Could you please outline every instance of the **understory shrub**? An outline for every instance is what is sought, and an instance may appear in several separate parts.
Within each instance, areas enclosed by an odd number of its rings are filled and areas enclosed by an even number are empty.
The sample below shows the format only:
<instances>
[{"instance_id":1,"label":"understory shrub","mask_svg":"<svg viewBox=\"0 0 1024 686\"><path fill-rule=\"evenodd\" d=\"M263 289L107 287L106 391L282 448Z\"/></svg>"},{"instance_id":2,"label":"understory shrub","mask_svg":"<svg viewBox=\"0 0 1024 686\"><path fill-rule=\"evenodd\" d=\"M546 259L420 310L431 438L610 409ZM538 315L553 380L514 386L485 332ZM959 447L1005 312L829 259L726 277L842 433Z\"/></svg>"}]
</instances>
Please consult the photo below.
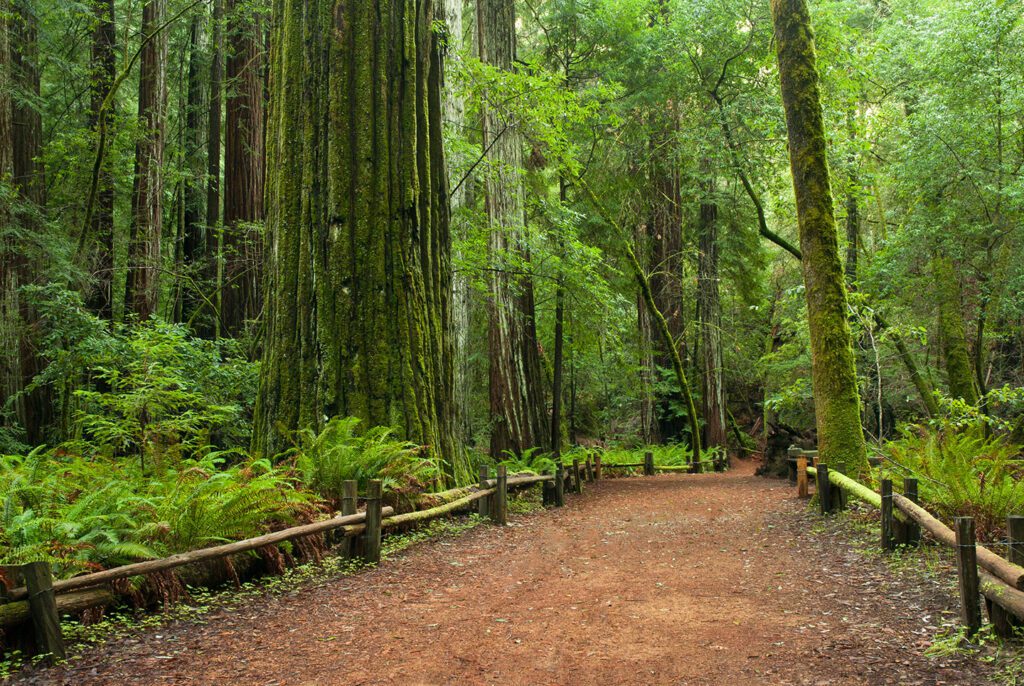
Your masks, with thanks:
<instances>
[{"instance_id":1,"label":"understory shrub","mask_svg":"<svg viewBox=\"0 0 1024 686\"><path fill-rule=\"evenodd\" d=\"M352 417L338 417L330 419L320 432L308 429L296 432L295 461L305 484L326 499L337 504L342 494L342 483L346 480L357 480L362 491L370 479L380 479L387 500L397 504L409 504L418 493L435 490L442 479L441 465L434 459L423 455L420 447L411 442L394 439L392 429L385 427L373 427L362 433L357 432L360 420Z\"/></svg>"},{"instance_id":2,"label":"understory shrub","mask_svg":"<svg viewBox=\"0 0 1024 686\"><path fill-rule=\"evenodd\" d=\"M984 438L973 432L912 426L905 429L901 438L886 444L884 452L898 472L918 478L922 502L948 524L956 516L971 516L975 518L980 538L988 540L996 539L1008 515L1024 513L1024 465L1018 460L1021 448L1000 437Z\"/></svg>"},{"instance_id":3,"label":"understory shrub","mask_svg":"<svg viewBox=\"0 0 1024 686\"><path fill-rule=\"evenodd\" d=\"M214 453L151 473L133 461L71 455L39 449L25 456L0 456L0 565L39 561L49 561L59 578L253 536L313 518L318 507L316 499L296 488L297 481L289 467L236 455L232 465L224 466L224 456Z\"/></svg>"}]
</instances>

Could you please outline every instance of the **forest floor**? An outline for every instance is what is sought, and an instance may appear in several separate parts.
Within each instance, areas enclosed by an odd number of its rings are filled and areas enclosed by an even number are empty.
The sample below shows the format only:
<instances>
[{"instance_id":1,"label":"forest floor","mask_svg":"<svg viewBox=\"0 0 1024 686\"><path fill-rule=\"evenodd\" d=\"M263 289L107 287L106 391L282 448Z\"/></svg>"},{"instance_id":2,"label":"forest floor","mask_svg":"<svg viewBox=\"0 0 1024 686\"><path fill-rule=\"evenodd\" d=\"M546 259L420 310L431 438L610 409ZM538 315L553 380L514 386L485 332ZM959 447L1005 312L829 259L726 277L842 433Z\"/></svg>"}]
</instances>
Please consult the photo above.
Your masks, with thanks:
<instances>
[{"instance_id":1,"label":"forest floor","mask_svg":"<svg viewBox=\"0 0 1024 686\"><path fill-rule=\"evenodd\" d=\"M201 622L179 622L89 650L65 668L25 672L17 683L78 684L199 684L305 686L384 684L668 684L740 686L746 684L988 684L994 668L970 656L925 657L936 631L956 620L948 573L929 573L923 558L897 569L867 551L865 535L845 518L824 525L786 482L755 477L751 465L742 463L729 473L604 480L569 499L565 508L515 516L508 527L480 526L464 534L415 545L377 569L318 583L205 616Z\"/></svg>"}]
</instances>

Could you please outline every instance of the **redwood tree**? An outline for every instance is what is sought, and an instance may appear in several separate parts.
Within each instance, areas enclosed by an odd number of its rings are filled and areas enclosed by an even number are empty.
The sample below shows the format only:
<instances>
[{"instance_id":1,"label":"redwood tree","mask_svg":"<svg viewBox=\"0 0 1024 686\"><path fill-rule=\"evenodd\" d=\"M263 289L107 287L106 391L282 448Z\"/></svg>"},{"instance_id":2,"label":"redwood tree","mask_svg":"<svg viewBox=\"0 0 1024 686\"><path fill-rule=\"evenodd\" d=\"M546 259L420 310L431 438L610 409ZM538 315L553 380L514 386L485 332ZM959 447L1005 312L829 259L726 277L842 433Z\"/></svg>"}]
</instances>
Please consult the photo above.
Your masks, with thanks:
<instances>
[{"instance_id":1,"label":"redwood tree","mask_svg":"<svg viewBox=\"0 0 1024 686\"><path fill-rule=\"evenodd\" d=\"M509 257L517 257L528 265L529 257L525 240L525 208L524 185L517 171L522 168L523 140L507 110L485 96L482 108L482 143L490 168L485 184L485 208L490 227L488 247L492 265L489 280L489 389L491 424L490 453L498 457L506 451L520 454L527 449L547 443L546 439L540 360L537 341L532 278L512 274ZM481 61L500 70L512 71L516 54L515 0L479 0L477 7L477 45Z\"/></svg>"},{"instance_id":2,"label":"redwood tree","mask_svg":"<svg viewBox=\"0 0 1024 686\"><path fill-rule=\"evenodd\" d=\"M268 456L288 446L288 432L302 427L321 427L326 416L359 416L367 426L386 424L445 460L451 473L458 468L454 424L448 196L441 139L441 65L433 32L432 0L395 3L375 0L338 4L331 0L279 0L275 5L268 134L266 331L254 439L254 450Z\"/></svg>"},{"instance_id":3,"label":"redwood tree","mask_svg":"<svg viewBox=\"0 0 1024 686\"><path fill-rule=\"evenodd\" d=\"M231 336L240 332L246 320L255 318L260 310L261 281L261 238L253 223L263 221L264 172L263 41L262 23L244 0L227 0L228 28L227 87L225 132L224 213L223 256L224 264L220 308L223 331Z\"/></svg>"},{"instance_id":4,"label":"redwood tree","mask_svg":"<svg viewBox=\"0 0 1024 686\"><path fill-rule=\"evenodd\" d=\"M143 7L142 28L141 34L144 41L140 58L138 114L142 131L136 143L131 225L124 311L133 313L143 320L155 313L158 305L161 262L161 241L163 226L163 169L167 98L166 80L167 34L163 27L167 12L167 0L148 0Z\"/></svg>"}]
</instances>

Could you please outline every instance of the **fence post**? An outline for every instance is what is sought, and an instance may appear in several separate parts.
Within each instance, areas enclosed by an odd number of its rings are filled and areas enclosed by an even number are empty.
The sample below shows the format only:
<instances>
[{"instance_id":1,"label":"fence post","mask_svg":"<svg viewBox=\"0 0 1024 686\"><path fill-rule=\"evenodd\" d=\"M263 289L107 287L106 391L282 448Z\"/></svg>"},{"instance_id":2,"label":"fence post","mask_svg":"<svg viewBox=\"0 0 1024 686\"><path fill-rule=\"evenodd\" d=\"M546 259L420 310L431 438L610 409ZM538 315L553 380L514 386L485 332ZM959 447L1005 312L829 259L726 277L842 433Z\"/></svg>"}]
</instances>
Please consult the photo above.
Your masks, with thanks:
<instances>
[{"instance_id":1,"label":"fence post","mask_svg":"<svg viewBox=\"0 0 1024 686\"><path fill-rule=\"evenodd\" d=\"M921 529L919 523L908 517L905 522L899 523L899 530L901 534L901 538L900 542L906 545L915 547L919 545L921 538ZM918 480L907 476L904 480L904 496L915 504L919 502L918 489Z\"/></svg>"},{"instance_id":2,"label":"fence post","mask_svg":"<svg viewBox=\"0 0 1024 686\"><path fill-rule=\"evenodd\" d=\"M880 491L881 499L881 545L883 550L888 552L895 549L894 522L893 485L891 479L882 479Z\"/></svg>"},{"instance_id":3,"label":"fence post","mask_svg":"<svg viewBox=\"0 0 1024 686\"><path fill-rule=\"evenodd\" d=\"M573 458L573 468L572 472L573 488L574 492L580 494L583 492L583 488L581 476L581 470L580 463L578 458Z\"/></svg>"},{"instance_id":4,"label":"fence post","mask_svg":"<svg viewBox=\"0 0 1024 686\"><path fill-rule=\"evenodd\" d=\"M791 445L787 451L787 470L789 481L792 483L798 483L798 469L796 459L803 455L803 451L794 445Z\"/></svg>"},{"instance_id":5,"label":"fence post","mask_svg":"<svg viewBox=\"0 0 1024 686\"><path fill-rule=\"evenodd\" d=\"M645 453L644 460L644 476L654 476L655 472L654 467L654 457L652 452L649 451Z\"/></svg>"},{"instance_id":6,"label":"fence post","mask_svg":"<svg viewBox=\"0 0 1024 686\"><path fill-rule=\"evenodd\" d=\"M375 564L380 561L381 551L382 485L381 480L370 480L367 485L365 524L363 543L363 558L366 562Z\"/></svg>"},{"instance_id":7,"label":"fence post","mask_svg":"<svg viewBox=\"0 0 1024 686\"><path fill-rule=\"evenodd\" d=\"M492 509L492 519L495 524L504 525L507 523L507 469L505 465L498 465L497 470L496 483L497 491L494 497L494 505Z\"/></svg>"},{"instance_id":8,"label":"fence post","mask_svg":"<svg viewBox=\"0 0 1024 686\"><path fill-rule=\"evenodd\" d=\"M589 454L586 459L585 465L586 473L586 481L592 483L594 480L594 475L592 459Z\"/></svg>"},{"instance_id":9,"label":"fence post","mask_svg":"<svg viewBox=\"0 0 1024 686\"><path fill-rule=\"evenodd\" d=\"M554 495L556 507L563 507L565 504L565 465L560 461L556 464L555 477L555 488Z\"/></svg>"},{"instance_id":10,"label":"fence post","mask_svg":"<svg viewBox=\"0 0 1024 686\"><path fill-rule=\"evenodd\" d=\"M1019 565L1024 565L1024 516L1016 515L1012 515L1007 518L1008 558L1010 562Z\"/></svg>"},{"instance_id":11,"label":"fence post","mask_svg":"<svg viewBox=\"0 0 1024 686\"><path fill-rule=\"evenodd\" d=\"M817 492L819 503L819 508L822 515L830 514L832 512L831 499L831 490L830 483L828 479L828 466L822 462L817 465L816 480Z\"/></svg>"},{"instance_id":12,"label":"fence post","mask_svg":"<svg viewBox=\"0 0 1024 686\"><path fill-rule=\"evenodd\" d=\"M797 458L797 479L798 497L803 498L807 498L809 494L807 466L807 459L804 455Z\"/></svg>"},{"instance_id":13,"label":"fence post","mask_svg":"<svg viewBox=\"0 0 1024 686\"><path fill-rule=\"evenodd\" d=\"M482 517L488 516L490 511L490 502L491 496L484 496L478 500L478 514ZM479 468L479 489L483 491L490 487L488 485L489 475L489 469L486 465Z\"/></svg>"},{"instance_id":14,"label":"fence post","mask_svg":"<svg viewBox=\"0 0 1024 686\"><path fill-rule=\"evenodd\" d=\"M600 481L602 477L602 459L600 455L595 455L594 459L595 479Z\"/></svg>"},{"instance_id":15,"label":"fence post","mask_svg":"<svg viewBox=\"0 0 1024 686\"><path fill-rule=\"evenodd\" d=\"M37 649L42 653L49 654L54 659L64 660L66 656L54 591L52 587L52 573L48 562L33 562L23 565L22 572L26 586Z\"/></svg>"},{"instance_id":16,"label":"fence post","mask_svg":"<svg viewBox=\"0 0 1024 686\"><path fill-rule=\"evenodd\" d=\"M970 635L974 634L981 628L981 618L980 597L975 532L975 523L973 517L955 517L955 526L958 581L961 603L961 620Z\"/></svg>"},{"instance_id":17,"label":"fence post","mask_svg":"<svg viewBox=\"0 0 1024 686\"><path fill-rule=\"evenodd\" d=\"M343 516L352 515L356 513L357 509L357 480L345 480L342 485L341 512ZM352 557L354 552L354 539L346 536L341 545L343 557Z\"/></svg>"}]
</instances>

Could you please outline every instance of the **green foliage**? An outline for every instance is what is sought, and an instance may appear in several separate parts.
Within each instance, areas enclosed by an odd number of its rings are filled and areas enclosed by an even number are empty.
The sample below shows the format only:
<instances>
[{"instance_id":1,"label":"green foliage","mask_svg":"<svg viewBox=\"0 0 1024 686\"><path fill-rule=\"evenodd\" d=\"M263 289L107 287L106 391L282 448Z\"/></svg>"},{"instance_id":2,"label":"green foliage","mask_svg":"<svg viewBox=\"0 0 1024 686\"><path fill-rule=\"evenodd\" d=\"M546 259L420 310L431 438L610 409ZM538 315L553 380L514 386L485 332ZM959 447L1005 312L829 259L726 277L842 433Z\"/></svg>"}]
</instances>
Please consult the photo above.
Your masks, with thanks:
<instances>
[{"instance_id":1,"label":"green foliage","mask_svg":"<svg viewBox=\"0 0 1024 686\"><path fill-rule=\"evenodd\" d=\"M508 473L512 474L526 472L537 474L553 471L556 465L551 452L545 452L539 448L532 448L524 451L521 455L517 455L511 451L505 451L500 464L506 465Z\"/></svg>"},{"instance_id":2,"label":"green foliage","mask_svg":"<svg viewBox=\"0 0 1024 686\"><path fill-rule=\"evenodd\" d=\"M442 478L441 467L435 459L421 455L419 447L412 443L394 439L392 429L385 427L373 427L360 434L357 430L360 419L351 417L335 417L328 421L320 432L307 428L296 433L295 461L305 484L327 499L336 502L340 500L343 481L356 480L362 490L370 479L380 479L385 494L396 502L409 502L417 493L434 490Z\"/></svg>"},{"instance_id":3,"label":"green foliage","mask_svg":"<svg viewBox=\"0 0 1024 686\"><path fill-rule=\"evenodd\" d=\"M289 468L235 455L236 464L224 468L223 455L213 454L153 473L144 472L137 463L107 458L86 458L38 449L26 456L0 456L0 565L42 560L51 562L58 578L207 546L221 542L249 537L308 518L315 510L315 499L299 490Z\"/></svg>"},{"instance_id":4,"label":"green foliage","mask_svg":"<svg viewBox=\"0 0 1024 686\"><path fill-rule=\"evenodd\" d=\"M1020 448L998 438L984 438L969 432L958 432L950 429L936 430L920 427L905 428L902 438L884 445L886 456L903 472L919 479L919 488L922 501L944 521L949 522L956 516L972 516L976 518L979 537L991 540L1001 530L1008 515L1024 511L1024 474L1019 460Z\"/></svg>"}]
</instances>

